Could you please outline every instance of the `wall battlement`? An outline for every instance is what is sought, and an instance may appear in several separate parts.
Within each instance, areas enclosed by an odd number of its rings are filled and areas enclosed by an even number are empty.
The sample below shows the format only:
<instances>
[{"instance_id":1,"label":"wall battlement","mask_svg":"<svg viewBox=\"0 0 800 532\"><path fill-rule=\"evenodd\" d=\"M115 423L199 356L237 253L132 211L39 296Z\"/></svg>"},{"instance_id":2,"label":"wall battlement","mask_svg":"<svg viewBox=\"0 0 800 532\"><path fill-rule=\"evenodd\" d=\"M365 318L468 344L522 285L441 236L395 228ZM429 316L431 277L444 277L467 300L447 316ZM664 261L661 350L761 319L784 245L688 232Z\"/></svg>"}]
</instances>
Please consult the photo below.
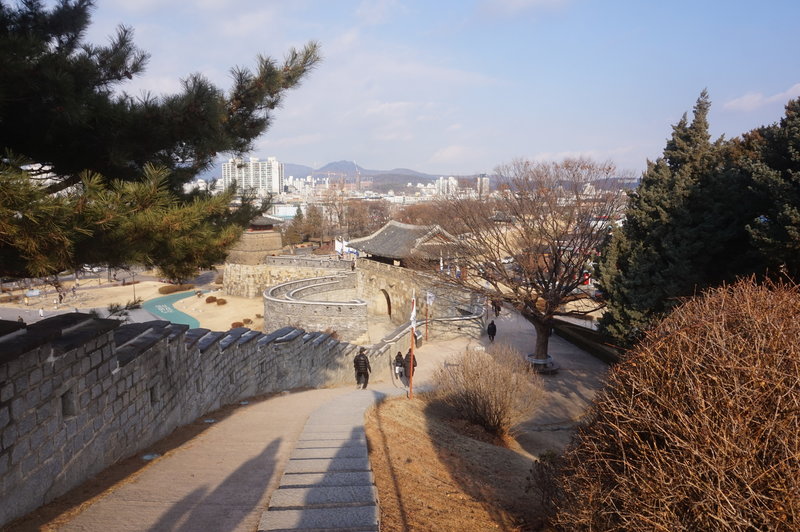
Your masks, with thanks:
<instances>
[{"instance_id":1,"label":"wall battlement","mask_svg":"<svg viewBox=\"0 0 800 532\"><path fill-rule=\"evenodd\" d=\"M45 504L110 465L133 454L207 412L255 395L302 387L319 387L353 382L352 361L356 346L321 333L286 327L267 334L243 328L222 332L193 329L163 321L121 325L119 321L98 319L86 314L73 313L56 316L26 327L15 322L0 321L0 517L0 525ZM389 350L383 349L368 351L377 378L389 376Z\"/></svg>"}]
</instances>

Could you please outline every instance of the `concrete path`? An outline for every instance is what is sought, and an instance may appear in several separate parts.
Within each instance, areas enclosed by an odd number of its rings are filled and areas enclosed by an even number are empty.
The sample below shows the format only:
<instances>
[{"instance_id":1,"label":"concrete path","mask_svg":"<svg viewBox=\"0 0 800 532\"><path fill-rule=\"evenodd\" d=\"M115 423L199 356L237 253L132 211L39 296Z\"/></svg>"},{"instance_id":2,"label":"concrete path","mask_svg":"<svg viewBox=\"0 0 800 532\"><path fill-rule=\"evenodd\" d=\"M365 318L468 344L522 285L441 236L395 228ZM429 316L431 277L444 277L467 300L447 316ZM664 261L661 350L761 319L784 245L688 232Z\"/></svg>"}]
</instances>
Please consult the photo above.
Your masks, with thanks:
<instances>
[{"instance_id":1,"label":"concrete path","mask_svg":"<svg viewBox=\"0 0 800 532\"><path fill-rule=\"evenodd\" d=\"M59 530L72 531L200 531L355 530L378 530L378 510L363 428L364 410L384 397L408 393L396 379L387 382L370 382L370 390L356 390L352 387L286 393L242 407L227 418L212 425L210 429L149 465L140 475L87 508ZM524 424L518 439L526 451L533 454L564 447L569 437L570 430L601 385L606 365L554 335L551 340L551 352L562 366L561 373L544 381L548 394L542 409ZM466 338L425 344L417 350L418 366L415 376L415 390L424 390L435 370L447 360L471 345L488 346L488 339L475 340ZM531 325L515 313L504 310L496 321L498 330L496 342L509 343L525 353L530 351L536 336Z\"/></svg>"}]
</instances>

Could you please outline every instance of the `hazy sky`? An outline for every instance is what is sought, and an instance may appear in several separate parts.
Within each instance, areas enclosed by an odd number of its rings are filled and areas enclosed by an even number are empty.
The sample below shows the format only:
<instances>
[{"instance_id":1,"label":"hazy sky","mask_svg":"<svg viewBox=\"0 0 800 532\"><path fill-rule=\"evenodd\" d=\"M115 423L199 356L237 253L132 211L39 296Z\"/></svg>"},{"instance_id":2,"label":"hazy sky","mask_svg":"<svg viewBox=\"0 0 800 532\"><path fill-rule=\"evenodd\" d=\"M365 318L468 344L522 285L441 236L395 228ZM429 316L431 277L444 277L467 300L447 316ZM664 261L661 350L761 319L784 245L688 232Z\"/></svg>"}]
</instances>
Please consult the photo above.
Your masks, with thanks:
<instances>
[{"instance_id":1,"label":"hazy sky","mask_svg":"<svg viewBox=\"0 0 800 532\"><path fill-rule=\"evenodd\" d=\"M580 155L613 160L619 168L640 173L647 159L659 156L675 122L691 109L702 88L707 88L712 99L711 134L733 137L755 127L779 121L788 99L800 96L800 0L174 0L99 0L87 39L104 44L119 23L134 27L136 44L152 55L147 72L124 87L133 96L146 89L156 94L179 91L180 78L197 71L225 89L231 86L230 67L254 67L257 53L282 59L286 51L314 39L320 43L324 60L300 87L289 93L270 130L258 140L253 156L318 167L335 160L353 160L364 168L387 170L402 167L439 175L490 173L497 165L519 157L551 160Z\"/></svg>"}]
</instances>

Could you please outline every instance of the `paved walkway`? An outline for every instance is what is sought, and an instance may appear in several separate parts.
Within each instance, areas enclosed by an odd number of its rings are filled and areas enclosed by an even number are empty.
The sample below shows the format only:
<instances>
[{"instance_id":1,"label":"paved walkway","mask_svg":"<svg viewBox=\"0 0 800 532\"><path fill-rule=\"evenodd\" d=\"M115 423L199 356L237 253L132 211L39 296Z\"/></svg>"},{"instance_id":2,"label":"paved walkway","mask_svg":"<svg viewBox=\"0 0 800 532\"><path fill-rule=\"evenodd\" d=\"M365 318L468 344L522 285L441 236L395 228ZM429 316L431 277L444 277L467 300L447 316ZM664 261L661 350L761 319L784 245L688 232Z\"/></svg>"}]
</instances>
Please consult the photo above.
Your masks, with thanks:
<instances>
[{"instance_id":1,"label":"paved walkway","mask_svg":"<svg viewBox=\"0 0 800 532\"><path fill-rule=\"evenodd\" d=\"M242 407L195 438L150 464L135 478L94 503L58 530L73 531L171 531L338 530L378 530L378 512L363 427L363 412L383 396L406 394L404 387L395 381L370 383L370 390L356 390L352 387L286 393ZM599 387L606 366L560 338L552 336L551 352L562 366L561 373L544 381L549 395L542 410L525 424L520 440L524 449L533 454L564 445L572 427ZM471 344L488 345L485 336L481 341L462 339L424 344L417 352L419 363L415 377L415 389L422 389L442 362ZM532 327L516 313L505 311L495 321L498 327L497 342L509 343L526 353L536 340Z\"/></svg>"}]
</instances>

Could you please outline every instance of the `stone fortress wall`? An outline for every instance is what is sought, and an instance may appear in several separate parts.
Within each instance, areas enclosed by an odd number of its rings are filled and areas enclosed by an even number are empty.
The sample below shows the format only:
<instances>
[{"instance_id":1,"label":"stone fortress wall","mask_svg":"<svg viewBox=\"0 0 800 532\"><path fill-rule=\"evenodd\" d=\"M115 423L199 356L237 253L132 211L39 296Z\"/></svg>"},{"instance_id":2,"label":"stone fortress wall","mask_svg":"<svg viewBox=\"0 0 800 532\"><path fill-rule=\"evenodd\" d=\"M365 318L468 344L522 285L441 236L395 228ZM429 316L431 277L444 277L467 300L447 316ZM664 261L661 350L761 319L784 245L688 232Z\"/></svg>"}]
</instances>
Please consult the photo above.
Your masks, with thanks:
<instances>
[{"instance_id":1,"label":"stone fortress wall","mask_svg":"<svg viewBox=\"0 0 800 532\"><path fill-rule=\"evenodd\" d=\"M292 280L330 275L332 271L351 271L353 261L333 259L329 257L303 256L270 256L264 258L262 263L253 265L228 262L225 266L223 278L223 289L226 294L243 297L260 297L266 288Z\"/></svg>"},{"instance_id":2,"label":"stone fortress wall","mask_svg":"<svg viewBox=\"0 0 800 532\"><path fill-rule=\"evenodd\" d=\"M132 455L207 412L252 396L301 387L321 387L353 382L352 359L358 347L321 332L308 332L302 328L286 327L267 333L240 328L218 333L160 321L130 324L77 313L55 316L28 326L0 320L0 526L50 501L119 460ZM375 380L390 378L394 352L406 352L411 343L409 316L414 272L368 261L359 261L356 275L344 274L356 291L385 306L375 311L389 313L399 328L368 350ZM417 278L416 293L421 304L429 290L436 294L428 333L433 339L465 335L480 337L484 328L484 305L467 295L436 286L428 280ZM417 342L423 337L425 305L419 304ZM341 261L333 261L335 270L349 272L350 264L338 268ZM279 268L293 270L294 262L281 261ZM303 271L314 270L321 261L313 261ZM301 293L305 287L296 286L288 292ZM306 290L319 291L318 285L308 284Z\"/></svg>"},{"instance_id":3,"label":"stone fortress wall","mask_svg":"<svg viewBox=\"0 0 800 532\"><path fill-rule=\"evenodd\" d=\"M357 286L357 275L353 273L342 273L332 276L316 277L286 282L267 289L264 294L264 322L274 327L294 325L310 330L334 331L341 340L357 343L364 343L369 341L367 321L367 304L362 300L355 299L348 301L322 301L324 293L334 292L355 295Z\"/></svg>"}]
</instances>

